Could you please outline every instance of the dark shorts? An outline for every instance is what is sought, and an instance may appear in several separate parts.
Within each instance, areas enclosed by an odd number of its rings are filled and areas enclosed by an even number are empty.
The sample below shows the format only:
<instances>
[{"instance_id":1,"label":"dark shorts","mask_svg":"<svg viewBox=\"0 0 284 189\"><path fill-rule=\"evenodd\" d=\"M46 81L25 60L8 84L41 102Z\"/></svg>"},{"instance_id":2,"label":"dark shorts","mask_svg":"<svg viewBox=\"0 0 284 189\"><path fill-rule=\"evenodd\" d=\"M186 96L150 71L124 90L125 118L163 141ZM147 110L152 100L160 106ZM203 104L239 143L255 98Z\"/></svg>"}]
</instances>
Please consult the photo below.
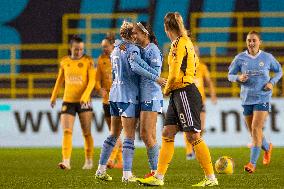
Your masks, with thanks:
<instances>
[{"instance_id":1,"label":"dark shorts","mask_svg":"<svg viewBox=\"0 0 284 189\"><path fill-rule=\"evenodd\" d=\"M202 107L202 101L201 96L197 88L194 84L192 84L180 89L174 90L171 94L168 109L166 115L165 121L165 125L178 125L181 131L190 131L201 132L201 127L200 114Z\"/></svg>"},{"instance_id":2,"label":"dark shorts","mask_svg":"<svg viewBox=\"0 0 284 189\"><path fill-rule=\"evenodd\" d=\"M92 104L90 103L86 105L82 105L79 103L72 103L64 102L62 103L61 114L70 114L74 116L75 116L77 112L78 114L83 112L92 111L93 111L92 106Z\"/></svg>"},{"instance_id":3,"label":"dark shorts","mask_svg":"<svg viewBox=\"0 0 284 189\"><path fill-rule=\"evenodd\" d=\"M110 112L111 116L119 116L131 118L137 118L139 117L139 113L140 109L138 104L129 103L117 102L110 102Z\"/></svg>"},{"instance_id":4,"label":"dark shorts","mask_svg":"<svg viewBox=\"0 0 284 189\"><path fill-rule=\"evenodd\" d=\"M243 109L244 109L243 114L245 116L253 115L253 112L256 111L266 111L270 112L271 111L271 107L270 103L262 103L260 104L246 105L242 105Z\"/></svg>"},{"instance_id":5,"label":"dark shorts","mask_svg":"<svg viewBox=\"0 0 284 189\"><path fill-rule=\"evenodd\" d=\"M104 116L107 117L111 117L110 110L110 104L103 104Z\"/></svg>"}]
</instances>

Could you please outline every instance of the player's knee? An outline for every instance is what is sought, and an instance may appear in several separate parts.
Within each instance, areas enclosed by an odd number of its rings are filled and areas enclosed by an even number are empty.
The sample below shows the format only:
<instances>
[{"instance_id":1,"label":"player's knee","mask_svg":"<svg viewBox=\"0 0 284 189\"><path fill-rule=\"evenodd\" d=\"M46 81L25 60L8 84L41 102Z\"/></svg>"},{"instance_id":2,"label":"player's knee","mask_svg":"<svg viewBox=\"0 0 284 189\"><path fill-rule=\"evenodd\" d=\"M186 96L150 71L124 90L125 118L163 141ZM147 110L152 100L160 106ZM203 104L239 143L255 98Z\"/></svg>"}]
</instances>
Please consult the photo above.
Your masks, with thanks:
<instances>
[{"instance_id":1,"label":"player's knee","mask_svg":"<svg viewBox=\"0 0 284 189\"><path fill-rule=\"evenodd\" d=\"M91 132L84 132L83 135L85 138L88 137L92 137Z\"/></svg>"},{"instance_id":2,"label":"player's knee","mask_svg":"<svg viewBox=\"0 0 284 189\"><path fill-rule=\"evenodd\" d=\"M72 135L72 130L70 129L64 129L63 133L65 134L63 135Z\"/></svg>"},{"instance_id":3,"label":"player's knee","mask_svg":"<svg viewBox=\"0 0 284 189\"><path fill-rule=\"evenodd\" d=\"M186 136L187 140L191 143L192 143L197 140L200 139L200 133L191 132L191 131L187 133Z\"/></svg>"},{"instance_id":4,"label":"player's knee","mask_svg":"<svg viewBox=\"0 0 284 189\"><path fill-rule=\"evenodd\" d=\"M164 127L163 130L162 135L163 137L172 138L172 140L175 136L176 132L175 132L171 129L167 128L169 127Z\"/></svg>"}]
</instances>

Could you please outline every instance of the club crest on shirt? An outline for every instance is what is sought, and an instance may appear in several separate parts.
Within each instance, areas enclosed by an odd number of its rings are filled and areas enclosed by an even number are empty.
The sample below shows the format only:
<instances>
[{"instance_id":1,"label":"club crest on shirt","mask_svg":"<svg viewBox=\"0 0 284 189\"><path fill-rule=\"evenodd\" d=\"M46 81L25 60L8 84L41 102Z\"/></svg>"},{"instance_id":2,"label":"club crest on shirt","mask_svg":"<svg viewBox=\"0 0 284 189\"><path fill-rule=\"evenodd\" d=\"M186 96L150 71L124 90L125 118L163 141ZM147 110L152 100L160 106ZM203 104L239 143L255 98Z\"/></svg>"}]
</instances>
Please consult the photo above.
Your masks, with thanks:
<instances>
[{"instance_id":1,"label":"club crest on shirt","mask_svg":"<svg viewBox=\"0 0 284 189\"><path fill-rule=\"evenodd\" d=\"M83 63L79 62L77 66L80 68L83 67Z\"/></svg>"},{"instance_id":2,"label":"club crest on shirt","mask_svg":"<svg viewBox=\"0 0 284 189\"><path fill-rule=\"evenodd\" d=\"M259 65L259 66L263 67L264 66L264 62L260 62Z\"/></svg>"},{"instance_id":3,"label":"club crest on shirt","mask_svg":"<svg viewBox=\"0 0 284 189\"><path fill-rule=\"evenodd\" d=\"M67 106L65 105L63 105L61 110L63 111L63 112L67 110Z\"/></svg>"}]
</instances>

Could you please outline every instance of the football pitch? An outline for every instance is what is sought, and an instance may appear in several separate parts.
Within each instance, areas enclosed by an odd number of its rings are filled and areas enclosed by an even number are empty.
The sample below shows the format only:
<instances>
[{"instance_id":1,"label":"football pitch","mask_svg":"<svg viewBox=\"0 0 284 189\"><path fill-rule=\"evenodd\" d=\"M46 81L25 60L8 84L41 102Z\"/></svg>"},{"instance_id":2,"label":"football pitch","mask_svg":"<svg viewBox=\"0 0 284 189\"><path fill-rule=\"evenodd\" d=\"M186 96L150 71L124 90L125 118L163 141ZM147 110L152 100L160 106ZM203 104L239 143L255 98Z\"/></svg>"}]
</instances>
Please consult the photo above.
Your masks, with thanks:
<instances>
[{"instance_id":1,"label":"football pitch","mask_svg":"<svg viewBox=\"0 0 284 189\"><path fill-rule=\"evenodd\" d=\"M145 186L141 186L136 183L125 184L121 182L122 170L112 169L107 172L113 177L113 181L107 182L96 180L94 176L99 156L100 150L96 147L95 154L95 167L91 170L82 170L84 159L84 153L83 149L79 148L73 150L71 164L72 169L67 171L61 170L56 167L61 158L61 148L32 148L18 149L2 148L0 151L0 188L145 188ZM224 155L231 156L235 162L235 170L233 175L217 175L220 188L284 188L284 148L273 148L272 161L270 165L266 167L262 165L262 151L257 167L257 171L253 174L249 174L243 171L243 167L249 160L249 148L210 148L214 163L217 158ZM203 173L199 165L196 160L189 161L185 159L185 150L180 147L175 149L175 154L168 170L163 188L187 188L203 179ZM133 166L133 172L136 176L140 177L149 171L148 166L146 152L145 148L136 148Z\"/></svg>"}]
</instances>

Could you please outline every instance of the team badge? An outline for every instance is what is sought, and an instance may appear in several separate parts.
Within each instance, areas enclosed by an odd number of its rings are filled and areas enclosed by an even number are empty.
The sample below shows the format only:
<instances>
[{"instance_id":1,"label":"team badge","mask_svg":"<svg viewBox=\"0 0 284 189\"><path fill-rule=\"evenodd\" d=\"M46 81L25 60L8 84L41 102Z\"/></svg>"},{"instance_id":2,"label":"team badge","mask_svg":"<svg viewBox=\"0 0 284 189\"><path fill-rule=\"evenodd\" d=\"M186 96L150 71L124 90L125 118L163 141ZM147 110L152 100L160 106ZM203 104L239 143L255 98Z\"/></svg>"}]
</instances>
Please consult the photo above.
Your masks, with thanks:
<instances>
[{"instance_id":1,"label":"team badge","mask_svg":"<svg viewBox=\"0 0 284 189\"><path fill-rule=\"evenodd\" d=\"M264 66L264 62L260 62L259 65L259 66L263 67Z\"/></svg>"},{"instance_id":2,"label":"team badge","mask_svg":"<svg viewBox=\"0 0 284 189\"><path fill-rule=\"evenodd\" d=\"M67 106L65 105L63 105L61 110L63 111L63 112L67 110Z\"/></svg>"},{"instance_id":3,"label":"team badge","mask_svg":"<svg viewBox=\"0 0 284 189\"><path fill-rule=\"evenodd\" d=\"M83 67L83 63L79 62L81 63L78 63L78 67L80 68Z\"/></svg>"}]
</instances>

